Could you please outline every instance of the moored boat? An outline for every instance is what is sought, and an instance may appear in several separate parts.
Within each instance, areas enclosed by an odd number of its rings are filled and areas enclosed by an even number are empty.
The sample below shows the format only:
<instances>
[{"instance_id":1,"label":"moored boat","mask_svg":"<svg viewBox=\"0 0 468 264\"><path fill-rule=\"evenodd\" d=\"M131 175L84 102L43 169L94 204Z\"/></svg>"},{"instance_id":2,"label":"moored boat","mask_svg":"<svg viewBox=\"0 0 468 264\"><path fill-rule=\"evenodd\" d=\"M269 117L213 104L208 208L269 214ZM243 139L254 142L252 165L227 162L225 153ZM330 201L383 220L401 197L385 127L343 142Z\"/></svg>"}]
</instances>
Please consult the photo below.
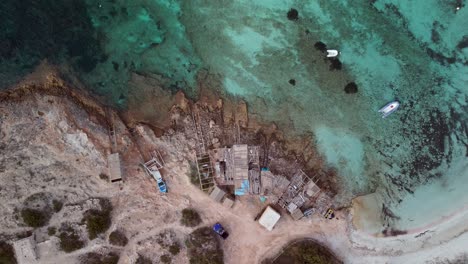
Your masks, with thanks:
<instances>
[{"instance_id":1,"label":"moored boat","mask_svg":"<svg viewBox=\"0 0 468 264\"><path fill-rule=\"evenodd\" d=\"M399 108L400 104L398 101L394 101L387 104L378 111L378 112L382 114L382 118L385 118L394 112Z\"/></svg>"}]
</instances>

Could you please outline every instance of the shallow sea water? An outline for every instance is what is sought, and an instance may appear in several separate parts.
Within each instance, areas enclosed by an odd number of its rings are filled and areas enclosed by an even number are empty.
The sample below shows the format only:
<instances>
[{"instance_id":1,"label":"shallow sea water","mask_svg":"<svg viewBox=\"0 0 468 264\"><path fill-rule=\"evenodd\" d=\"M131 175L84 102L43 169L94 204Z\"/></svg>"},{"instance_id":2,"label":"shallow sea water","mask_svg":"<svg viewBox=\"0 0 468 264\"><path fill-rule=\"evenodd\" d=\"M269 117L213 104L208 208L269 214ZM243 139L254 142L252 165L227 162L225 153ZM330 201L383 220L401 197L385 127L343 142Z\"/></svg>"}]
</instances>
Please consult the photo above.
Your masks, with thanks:
<instances>
[{"instance_id":1,"label":"shallow sea water","mask_svg":"<svg viewBox=\"0 0 468 264\"><path fill-rule=\"evenodd\" d=\"M42 59L47 58L58 64L71 64L82 81L91 89L121 107L125 107L130 88L139 89L128 84L132 72L161 75L168 80L168 88L174 90L183 89L191 95L195 94L195 75L202 68L220 76L225 94L242 98L248 103L251 113L265 120L275 122L290 135L313 132L313 139L328 165L339 172L342 189L336 200L337 205L347 204L357 195L376 192L373 210L380 215L383 202L399 218L387 219L388 224L400 229L414 228L432 222L461 208L468 203L467 114L468 73L468 8L463 1L416 0L411 2L400 0L352 1L335 0L295 1L290 0L234 1L194 0L74 1L73 20L57 17L71 6L66 2L49 0L41 2L23 0L19 1L4 1L0 6L3 14L1 52L2 86L28 71ZM340 51L341 70L330 70L330 63L314 45L318 40ZM400 100L401 108L385 120L379 117L377 110L391 100ZM43 37L29 35L27 25L42 20L35 30L45 32ZM345 94L344 87L351 82L357 83L358 93ZM298 20L289 20L286 13L292 8L298 9ZM376 232L384 223L375 223L364 228ZM20 7L35 2L31 9L24 11ZM39 50L34 48L38 41L42 43ZM295 86L288 82L295 79Z\"/></svg>"}]
</instances>

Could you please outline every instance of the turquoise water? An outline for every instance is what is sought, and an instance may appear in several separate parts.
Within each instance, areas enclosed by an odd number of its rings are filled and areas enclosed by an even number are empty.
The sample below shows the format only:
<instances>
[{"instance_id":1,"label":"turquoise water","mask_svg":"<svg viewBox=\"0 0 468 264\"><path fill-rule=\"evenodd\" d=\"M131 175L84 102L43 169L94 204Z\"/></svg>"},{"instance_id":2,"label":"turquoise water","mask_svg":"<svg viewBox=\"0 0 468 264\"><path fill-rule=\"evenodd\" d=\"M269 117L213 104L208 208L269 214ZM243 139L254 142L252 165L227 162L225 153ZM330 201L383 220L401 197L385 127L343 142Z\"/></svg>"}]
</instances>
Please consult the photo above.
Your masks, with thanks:
<instances>
[{"instance_id":1,"label":"turquoise water","mask_svg":"<svg viewBox=\"0 0 468 264\"><path fill-rule=\"evenodd\" d=\"M91 90L124 109L129 95L138 85L132 85L132 73L157 76L163 79L167 89L174 91L182 89L192 96L196 94L196 74L202 68L219 77L224 94L237 96L248 102L251 113L266 120L275 122L290 135L312 132L314 142L328 165L339 171L341 191L336 198L336 205L348 204L352 197L376 191L381 203L385 203L400 218L387 220L397 228L412 228L450 213L467 203L468 171L467 146L468 40L468 10L464 1L415 0L411 2L400 0L354 1L333 0L301 1L284 0L236 1L194 0L188 1L61 1L45 0L24 11L21 7L33 1L5 1L0 6L3 14L1 51L2 87L34 67L41 59L46 58L57 64L71 65L74 72ZM332 69L331 64L314 45L318 40L340 51L341 69ZM401 108L385 120L375 112L391 100L400 100ZM34 27L35 31L44 31L42 35L32 34L27 25L40 18L44 21ZM343 88L350 82L357 83L358 93L346 93ZM298 11L298 20L289 20L287 14L292 7ZM62 11L73 20L59 16Z\"/></svg>"}]
</instances>

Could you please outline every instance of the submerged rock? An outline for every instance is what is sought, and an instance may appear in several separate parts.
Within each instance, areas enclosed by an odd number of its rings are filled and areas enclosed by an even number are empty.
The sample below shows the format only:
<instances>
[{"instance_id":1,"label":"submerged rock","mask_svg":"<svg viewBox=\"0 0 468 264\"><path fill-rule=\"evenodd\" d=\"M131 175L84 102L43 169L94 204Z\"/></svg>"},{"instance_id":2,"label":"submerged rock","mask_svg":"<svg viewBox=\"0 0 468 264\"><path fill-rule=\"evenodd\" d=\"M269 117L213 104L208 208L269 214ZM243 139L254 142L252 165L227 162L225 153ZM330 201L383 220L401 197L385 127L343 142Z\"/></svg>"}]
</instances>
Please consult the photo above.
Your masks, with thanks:
<instances>
[{"instance_id":1,"label":"submerged rock","mask_svg":"<svg viewBox=\"0 0 468 264\"><path fill-rule=\"evenodd\" d=\"M358 87L355 82L351 82L349 83L345 86L344 91L348 94L352 94L357 93L358 89Z\"/></svg>"},{"instance_id":2,"label":"submerged rock","mask_svg":"<svg viewBox=\"0 0 468 264\"><path fill-rule=\"evenodd\" d=\"M292 8L288 11L287 15L288 19L294 21L299 19L298 15L298 11L296 9Z\"/></svg>"},{"instance_id":3,"label":"submerged rock","mask_svg":"<svg viewBox=\"0 0 468 264\"><path fill-rule=\"evenodd\" d=\"M296 83L295 79L290 79L289 82L289 84L293 85L294 87Z\"/></svg>"},{"instance_id":4,"label":"submerged rock","mask_svg":"<svg viewBox=\"0 0 468 264\"><path fill-rule=\"evenodd\" d=\"M330 62L331 62L330 69L331 71L336 70L341 70L342 68L342 64L340 60L336 58L329 58Z\"/></svg>"},{"instance_id":5,"label":"submerged rock","mask_svg":"<svg viewBox=\"0 0 468 264\"><path fill-rule=\"evenodd\" d=\"M323 52L326 52L327 49L326 44L320 41L319 41L315 43L314 46L317 50L319 50Z\"/></svg>"}]
</instances>

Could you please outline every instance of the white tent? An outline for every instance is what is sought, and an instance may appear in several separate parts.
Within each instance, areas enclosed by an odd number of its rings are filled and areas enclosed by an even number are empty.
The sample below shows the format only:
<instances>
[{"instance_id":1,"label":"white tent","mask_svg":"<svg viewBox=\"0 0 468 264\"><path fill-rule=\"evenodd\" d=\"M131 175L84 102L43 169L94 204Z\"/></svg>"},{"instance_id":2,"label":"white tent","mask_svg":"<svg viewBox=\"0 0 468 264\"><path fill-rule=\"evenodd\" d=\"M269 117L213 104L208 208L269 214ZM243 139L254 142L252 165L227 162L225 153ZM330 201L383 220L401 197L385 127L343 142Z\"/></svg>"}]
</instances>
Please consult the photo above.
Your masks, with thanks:
<instances>
[{"instance_id":1,"label":"white tent","mask_svg":"<svg viewBox=\"0 0 468 264\"><path fill-rule=\"evenodd\" d=\"M264 226L267 230L271 231L272 230L274 226L280 218L280 214L273 209L269 205L265 210L261 216L259 220L260 225Z\"/></svg>"}]
</instances>

